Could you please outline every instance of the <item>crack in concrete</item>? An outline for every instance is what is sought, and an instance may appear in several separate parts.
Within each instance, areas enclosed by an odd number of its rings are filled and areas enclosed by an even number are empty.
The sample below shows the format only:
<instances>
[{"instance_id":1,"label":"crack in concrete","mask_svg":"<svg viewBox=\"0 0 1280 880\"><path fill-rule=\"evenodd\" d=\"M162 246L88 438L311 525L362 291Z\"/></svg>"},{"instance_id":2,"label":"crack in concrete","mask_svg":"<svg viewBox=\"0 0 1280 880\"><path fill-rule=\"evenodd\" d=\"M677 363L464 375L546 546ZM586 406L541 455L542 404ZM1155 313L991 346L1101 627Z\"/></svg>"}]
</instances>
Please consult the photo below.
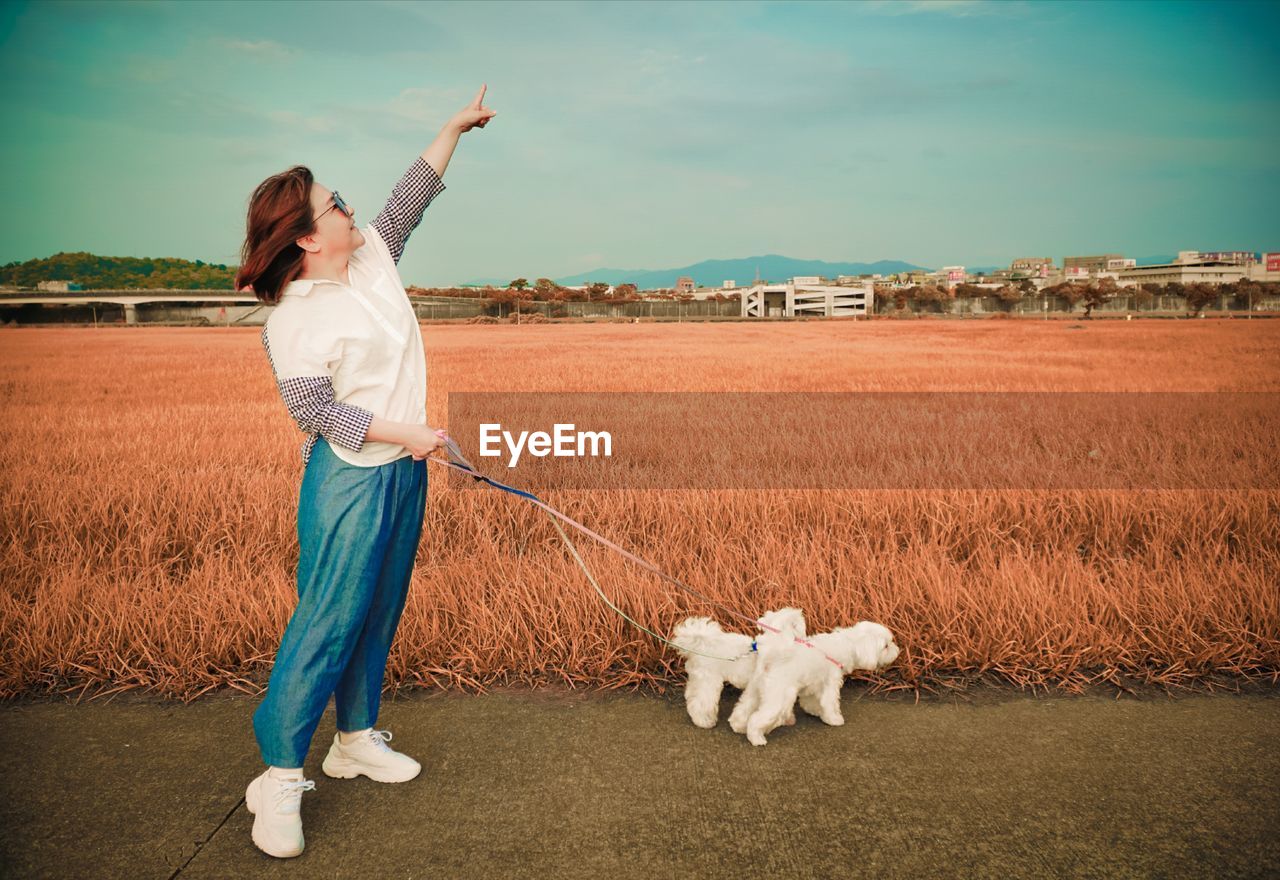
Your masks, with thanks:
<instances>
[{"instance_id":1,"label":"crack in concrete","mask_svg":"<svg viewBox=\"0 0 1280 880\"><path fill-rule=\"evenodd\" d=\"M175 880L181 873L194 859L212 839L216 834L226 823L241 807L245 805L245 798L242 796L236 804L224 817L212 831L208 834L204 840L197 843L195 850L191 856L169 876L168 880Z\"/></svg>"}]
</instances>

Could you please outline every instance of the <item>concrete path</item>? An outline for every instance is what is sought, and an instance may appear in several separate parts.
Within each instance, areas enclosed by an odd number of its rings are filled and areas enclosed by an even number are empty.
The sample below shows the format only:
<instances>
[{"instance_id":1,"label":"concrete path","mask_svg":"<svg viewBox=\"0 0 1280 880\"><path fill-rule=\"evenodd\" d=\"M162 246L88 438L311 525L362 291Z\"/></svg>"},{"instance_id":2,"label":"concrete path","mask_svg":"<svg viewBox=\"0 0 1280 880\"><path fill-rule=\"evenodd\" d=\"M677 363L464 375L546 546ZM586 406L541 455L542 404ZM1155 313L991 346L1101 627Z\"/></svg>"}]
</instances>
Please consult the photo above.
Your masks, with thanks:
<instances>
[{"instance_id":1,"label":"concrete path","mask_svg":"<svg viewBox=\"0 0 1280 880\"><path fill-rule=\"evenodd\" d=\"M332 707L322 722L305 769L317 788L302 798L307 851L297 859L275 860L254 848L242 793L260 767L249 719L258 699L216 694L187 706L127 695L79 704L24 700L1 704L0 876L61 878L573 878L986 877L1280 877L1280 691L1238 695L1034 698L1000 690L966 702L872 697L851 686L843 698L847 725L832 729L805 715L757 749L722 725L710 732L691 726L677 691L664 695L505 691L478 696L434 693L385 701L378 727L393 730L395 746L424 764L420 778L401 785L326 778L318 767L334 731Z\"/></svg>"}]
</instances>

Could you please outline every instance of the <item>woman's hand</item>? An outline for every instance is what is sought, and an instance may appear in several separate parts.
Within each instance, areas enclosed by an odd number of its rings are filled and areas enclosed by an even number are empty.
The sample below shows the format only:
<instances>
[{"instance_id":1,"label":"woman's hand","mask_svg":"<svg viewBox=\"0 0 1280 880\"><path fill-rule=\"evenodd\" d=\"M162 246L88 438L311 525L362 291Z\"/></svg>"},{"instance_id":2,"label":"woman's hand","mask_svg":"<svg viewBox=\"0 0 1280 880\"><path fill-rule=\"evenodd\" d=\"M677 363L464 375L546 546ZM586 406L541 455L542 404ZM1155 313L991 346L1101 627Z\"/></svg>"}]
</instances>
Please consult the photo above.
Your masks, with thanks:
<instances>
[{"instance_id":1,"label":"woman's hand","mask_svg":"<svg viewBox=\"0 0 1280 880\"><path fill-rule=\"evenodd\" d=\"M457 145L461 134L474 128L483 128L496 113L482 104L487 86L483 85L470 103L447 122L433 141L422 154L422 158L436 173L438 177L443 177L453 152Z\"/></svg>"},{"instance_id":2,"label":"woman's hand","mask_svg":"<svg viewBox=\"0 0 1280 880\"><path fill-rule=\"evenodd\" d=\"M445 444L436 431L427 425L410 425L403 438L403 445L410 450L415 461L424 459L438 448L444 448Z\"/></svg>"},{"instance_id":3,"label":"woman's hand","mask_svg":"<svg viewBox=\"0 0 1280 880\"><path fill-rule=\"evenodd\" d=\"M492 117L496 115L495 111L483 106L482 102L488 85L483 85L475 97L465 108L460 111L450 120L449 125L460 134L475 128L483 128Z\"/></svg>"}]
</instances>

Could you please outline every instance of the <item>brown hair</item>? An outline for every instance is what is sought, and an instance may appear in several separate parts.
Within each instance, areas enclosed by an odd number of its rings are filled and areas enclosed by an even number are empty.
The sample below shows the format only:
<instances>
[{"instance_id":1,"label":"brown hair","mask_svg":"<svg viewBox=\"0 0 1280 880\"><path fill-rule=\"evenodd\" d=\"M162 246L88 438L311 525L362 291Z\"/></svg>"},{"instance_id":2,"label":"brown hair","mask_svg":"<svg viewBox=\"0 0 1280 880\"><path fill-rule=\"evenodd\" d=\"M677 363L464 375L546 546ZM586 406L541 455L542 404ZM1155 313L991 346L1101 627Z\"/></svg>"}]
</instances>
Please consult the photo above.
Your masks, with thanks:
<instances>
[{"instance_id":1,"label":"brown hair","mask_svg":"<svg viewBox=\"0 0 1280 880\"><path fill-rule=\"evenodd\" d=\"M298 165L265 180L256 188L249 201L246 237L242 248L241 261L235 280L236 290L251 289L260 302L273 305L279 302L283 288L301 272L305 251L296 244L296 240L316 231L309 191L315 178L307 167Z\"/></svg>"}]
</instances>

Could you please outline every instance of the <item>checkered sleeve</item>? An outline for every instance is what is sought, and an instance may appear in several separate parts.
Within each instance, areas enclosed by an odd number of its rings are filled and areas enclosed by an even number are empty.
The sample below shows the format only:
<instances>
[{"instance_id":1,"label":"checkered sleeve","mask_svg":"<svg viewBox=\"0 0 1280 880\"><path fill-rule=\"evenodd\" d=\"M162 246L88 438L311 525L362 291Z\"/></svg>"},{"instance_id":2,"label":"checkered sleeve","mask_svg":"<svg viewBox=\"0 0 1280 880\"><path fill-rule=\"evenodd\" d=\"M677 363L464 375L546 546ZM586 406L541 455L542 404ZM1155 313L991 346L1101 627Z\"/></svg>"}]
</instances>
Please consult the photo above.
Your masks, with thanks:
<instances>
[{"instance_id":1,"label":"checkered sleeve","mask_svg":"<svg viewBox=\"0 0 1280 880\"><path fill-rule=\"evenodd\" d=\"M290 415L302 430L309 435L302 448L304 465L317 434L323 436L329 443L358 452L362 449L374 414L358 406L335 402L331 376L325 375L303 376L281 379L271 352L267 331L265 327L261 336L281 396Z\"/></svg>"},{"instance_id":2,"label":"checkered sleeve","mask_svg":"<svg viewBox=\"0 0 1280 880\"><path fill-rule=\"evenodd\" d=\"M398 263L410 235L419 223L426 208L446 187L434 170L423 158L419 157L410 167L395 186L387 202L372 224L384 240L395 262Z\"/></svg>"}]
</instances>

